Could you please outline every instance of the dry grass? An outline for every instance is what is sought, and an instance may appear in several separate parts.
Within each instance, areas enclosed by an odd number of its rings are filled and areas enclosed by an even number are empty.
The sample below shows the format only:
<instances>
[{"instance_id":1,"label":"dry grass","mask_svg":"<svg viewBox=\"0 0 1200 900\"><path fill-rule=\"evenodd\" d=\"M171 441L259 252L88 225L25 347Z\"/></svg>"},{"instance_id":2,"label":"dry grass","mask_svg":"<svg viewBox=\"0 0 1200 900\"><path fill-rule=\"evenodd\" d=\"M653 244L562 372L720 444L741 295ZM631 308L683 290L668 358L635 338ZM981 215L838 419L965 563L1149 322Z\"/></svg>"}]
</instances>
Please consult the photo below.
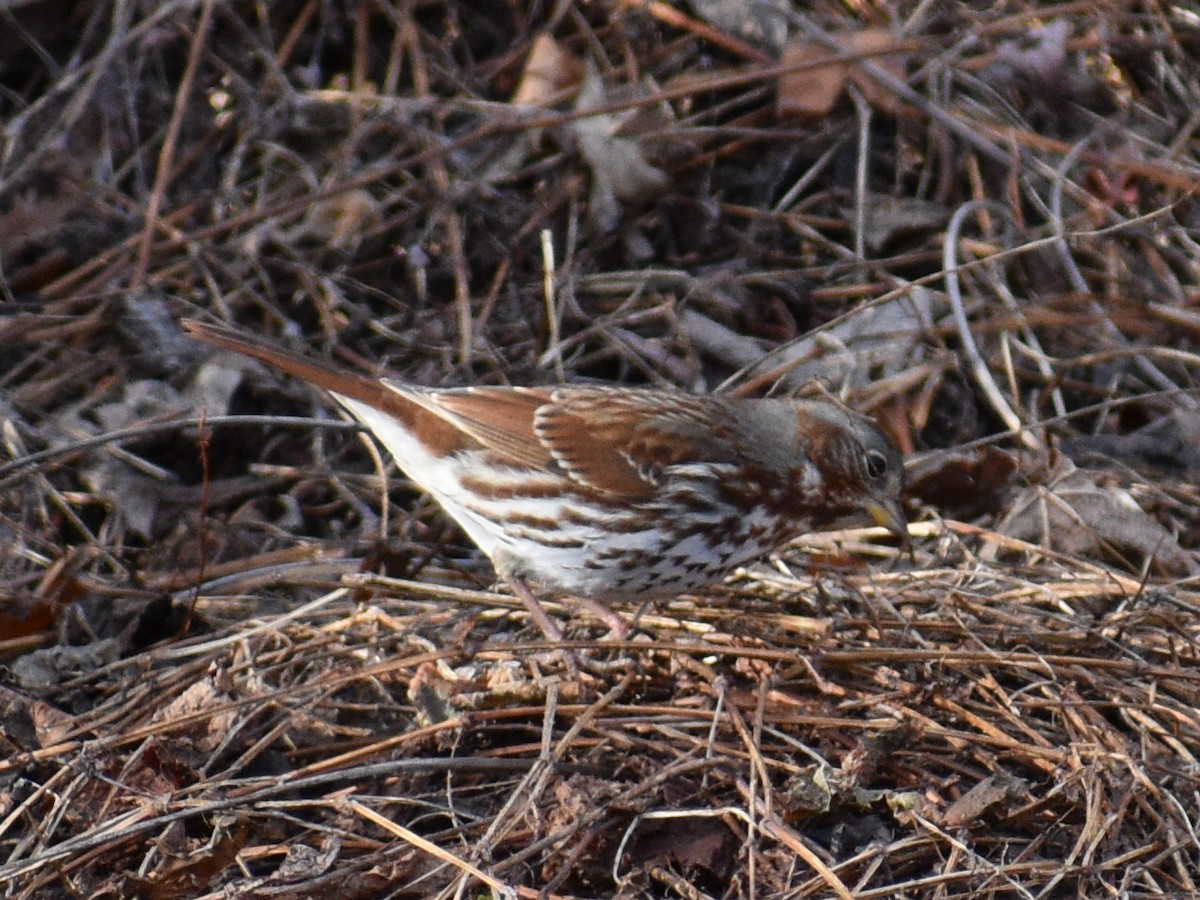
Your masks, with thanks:
<instances>
[{"instance_id":1,"label":"dry grass","mask_svg":"<svg viewBox=\"0 0 1200 900\"><path fill-rule=\"evenodd\" d=\"M9 897L1185 897L1200 891L1200 667L1197 351L1200 25L1179 6L907 4L885 24L829 3L771 18L773 3L738 5L728 21L707 4L580 3L30 3L0 9L0 440L0 645L9 668L0 689L0 888ZM572 678L463 536L309 388L209 354L177 328L181 317L218 318L344 364L431 384L605 380L710 390L830 392L878 417L909 455L915 557L902 557L873 531L822 535L709 593L655 606L630 642L599 642L605 627L576 612L567 633L586 670ZM866 61L840 75L827 65L826 39Z\"/></svg>"}]
</instances>

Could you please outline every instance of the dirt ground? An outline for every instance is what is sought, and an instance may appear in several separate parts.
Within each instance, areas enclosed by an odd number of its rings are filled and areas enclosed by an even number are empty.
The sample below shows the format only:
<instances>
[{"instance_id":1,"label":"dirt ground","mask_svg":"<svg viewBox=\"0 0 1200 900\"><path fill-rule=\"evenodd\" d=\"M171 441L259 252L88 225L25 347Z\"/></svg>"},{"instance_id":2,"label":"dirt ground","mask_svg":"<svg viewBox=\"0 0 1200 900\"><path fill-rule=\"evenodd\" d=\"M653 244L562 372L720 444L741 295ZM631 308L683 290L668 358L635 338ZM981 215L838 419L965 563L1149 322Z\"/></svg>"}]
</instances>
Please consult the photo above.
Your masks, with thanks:
<instances>
[{"instance_id":1,"label":"dirt ground","mask_svg":"<svg viewBox=\"0 0 1200 900\"><path fill-rule=\"evenodd\" d=\"M0 5L0 887L2 897L1007 898L1187 897L1200 895L1200 488L1200 205L1200 20L1182 4L1082 3L495 2L25 1ZM624 641L575 604L547 601L581 670L571 671L458 527L316 389L190 340L179 321L217 321L347 368L437 386L601 382L756 395L772 392L834 399L875 418L906 455L911 554L878 527L813 534L704 593L654 604Z\"/></svg>"}]
</instances>

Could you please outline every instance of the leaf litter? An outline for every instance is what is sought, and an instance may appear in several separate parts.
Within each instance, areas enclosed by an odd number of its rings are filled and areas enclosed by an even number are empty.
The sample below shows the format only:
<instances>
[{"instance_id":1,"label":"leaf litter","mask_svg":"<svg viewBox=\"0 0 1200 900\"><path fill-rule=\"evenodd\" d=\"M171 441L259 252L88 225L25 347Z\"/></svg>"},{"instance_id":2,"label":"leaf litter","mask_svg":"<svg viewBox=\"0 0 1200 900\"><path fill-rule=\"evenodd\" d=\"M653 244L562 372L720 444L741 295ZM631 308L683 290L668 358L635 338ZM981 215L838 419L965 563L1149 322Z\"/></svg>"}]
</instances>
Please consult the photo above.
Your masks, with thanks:
<instances>
[{"instance_id":1,"label":"leaf litter","mask_svg":"<svg viewBox=\"0 0 1200 900\"><path fill-rule=\"evenodd\" d=\"M1200 861L1194 814L1200 751L1196 338L1197 29L1184 8L946 5L577 3L541 4L33 3L0 10L0 291L0 649L0 880L5 896L769 897L1194 896ZM831 397L875 416L909 455L912 557L871 529L812 536L711 591L650 607L628 642L600 642L606 627L580 614L564 623L583 670L567 672L464 537L319 395L258 368L221 362L184 338L178 319L213 317L335 363L427 384L551 383L559 378Z\"/></svg>"}]
</instances>

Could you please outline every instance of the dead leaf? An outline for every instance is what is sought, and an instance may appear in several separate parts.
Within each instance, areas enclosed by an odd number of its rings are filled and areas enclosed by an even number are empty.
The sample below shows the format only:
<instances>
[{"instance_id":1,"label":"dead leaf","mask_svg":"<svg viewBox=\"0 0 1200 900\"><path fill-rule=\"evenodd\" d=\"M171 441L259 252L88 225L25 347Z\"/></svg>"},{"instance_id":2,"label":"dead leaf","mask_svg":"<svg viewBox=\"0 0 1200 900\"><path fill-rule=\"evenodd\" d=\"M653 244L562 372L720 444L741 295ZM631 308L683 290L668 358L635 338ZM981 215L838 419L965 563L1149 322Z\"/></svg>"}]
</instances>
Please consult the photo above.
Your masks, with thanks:
<instances>
[{"instance_id":1,"label":"dead leaf","mask_svg":"<svg viewBox=\"0 0 1200 900\"><path fill-rule=\"evenodd\" d=\"M618 223L625 203L643 202L661 192L670 183L667 174L647 162L638 143L633 139L617 136L622 121L612 114L601 114L580 119L571 126L581 153L593 174L588 207L588 223L594 231L605 233L612 231ZM584 111L604 105L607 101L601 75L590 63L576 105L577 110Z\"/></svg>"},{"instance_id":2,"label":"dead leaf","mask_svg":"<svg viewBox=\"0 0 1200 900\"><path fill-rule=\"evenodd\" d=\"M875 254L881 251L895 238L941 229L949 217L946 208L940 204L913 197L898 197L871 193L865 197L869 214L865 217L863 237L866 247Z\"/></svg>"},{"instance_id":3,"label":"dead leaf","mask_svg":"<svg viewBox=\"0 0 1200 900\"><path fill-rule=\"evenodd\" d=\"M569 88L577 84L583 76L585 68L583 61L569 52L551 36L543 33L535 37L520 80L511 102L520 105L542 106L555 101Z\"/></svg>"},{"instance_id":4,"label":"dead leaf","mask_svg":"<svg viewBox=\"0 0 1200 900\"><path fill-rule=\"evenodd\" d=\"M722 32L732 35L757 47L764 46L774 52L782 46L787 36L789 0L756 0L752 4L741 0L691 0L691 5L699 16Z\"/></svg>"},{"instance_id":5,"label":"dead leaf","mask_svg":"<svg viewBox=\"0 0 1200 900\"><path fill-rule=\"evenodd\" d=\"M732 865L737 843L727 823L720 819L700 816L681 816L662 819L651 819L644 822L626 848L629 867L645 870L660 865L669 869L702 870L720 876L728 872Z\"/></svg>"},{"instance_id":6,"label":"dead leaf","mask_svg":"<svg viewBox=\"0 0 1200 900\"><path fill-rule=\"evenodd\" d=\"M1177 477L1186 476L1193 479L1200 475L1200 411L1179 408L1132 432L1120 433L1079 434L1062 441L1062 451L1076 460L1097 460L1097 467L1114 460L1143 472L1157 472Z\"/></svg>"},{"instance_id":7,"label":"dead leaf","mask_svg":"<svg viewBox=\"0 0 1200 900\"><path fill-rule=\"evenodd\" d=\"M1071 556L1092 557L1132 552L1143 560L1153 559L1156 568L1169 574L1193 574L1200 568L1161 524L1141 509L1129 492L1115 484L1100 485L1093 473L1077 468L1071 460L1059 454L1045 483L1029 486L1014 499L1011 510L997 526L999 532L1019 540L1042 545Z\"/></svg>"},{"instance_id":8,"label":"dead leaf","mask_svg":"<svg viewBox=\"0 0 1200 900\"><path fill-rule=\"evenodd\" d=\"M162 289L149 288L124 292L119 298L114 325L128 351L135 361L135 372L172 382L181 370L186 371L205 356L203 347L183 332L178 323L178 317L171 305L173 301Z\"/></svg>"},{"instance_id":9,"label":"dead leaf","mask_svg":"<svg viewBox=\"0 0 1200 900\"><path fill-rule=\"evenodd\" d=\"M281 242L287 245L309 242L316 242L335 249L352 252L356 249L366 234L380 227L383 222L383 208L366 189L357 189L337 194L316 202L310 206L303 219L296 227L278 235Z\"/></svg>"},{"instance_id":10,"label":"dead leaf","mask_svg":"<svg viewBox=\"0 0 1200 900\"><path fill-rule=\"evenodd\" d=\"M70 244L79 242L83 223L94 224L97 218L94 210L87 206L88 191L95 192L93 180L85 164L87 154L73 153L63 144L49 148L29 173L13 182L0 184L0 269L4 270L7 287L16 292L37 290L69 264L73 255Z\"/></svg>"},{"instance_id":11,"label":"dead leaf","mask_svg":"<svg viewBox=\"0 0 1200 900\"><path fill-rule=\"evenodd\" d=\"M970 825L978 820L994 807L1001 804L1009 804L1026 800L1029 796L1029 785L1023 779L1006 775L996 775L984 779L956 800L946 811L942 818L942 824L948 827L961 827Z\"/></svg>"},{"instance_id":12,"label":"dead leaf","mask_svg":"<svg viewBox=\"0 0 1200 900\"><path fill-rule=\"evenodd\" d=\"M39 745L44 748L56 745L68 739L75 731L75 718L44 702L37 700L30 705L29 710Z\"/></svg>"},{"instance_id":13,"label":"dead leaf","mask_svg":"<svg viewBox=\"0 0 1200 900\"><path fill-rule=\"evenodd\" d=\"M819 118L829 113L843 93L848 81L852 81L870 104L887 112L895 112L896 98L856 63L844 61L846 57L866 57L893 75L904 77L904 58L891 50L899 49L899 39L887 29L876 28L833 35L839 50L833 50L822 43L801 39L792 42L784 49L781 65L802 67L780 77L777 87L776 113L780 116L795 115L811 118Z\"/></svg>"},{"instance_id":14,"label":"dead leaf","mask_svg":"<svg viewBox=\"0 0 1200 900\"><path fill-rule=\"evenodd\" d=\"M992 447L981 447L966 451L958 450L935 454L919 462L909 474L908 494L937 509L941 515L962 521L970 521L986 514L998 512L1017 471L1018 460L1014 454Z\"/></svg>"},{"instance_id":15,"label":"dead leaf","mask_svg":"<svg viewBox=\"0 0 1200 900\"><path fill-rule=\"evenodd\" d=\"M231 698L217 687L210 677L192 684L183 693L156 712L152 719L153 722L170 722L195 716L201 720L196 727L188 730L188 734L197 749L207 751L216 748L227 736L230 730L236 723L236 714Z\"/></svg>"},{"instance_id":16,"label":"dead leaf","mask_svg":"<svg viewBox=\"0 0 1200 900\"><path fill-rule=\"evenodd\" d=\"M787 779L780 794L779 799L787 821L795 822L828 812L834 796L834 786L830 783L827 770L819 766L809 766Z\"/></svg>"},{"instance_id":17,"label":"dead leaf","mask_svg":"<svg viewBox=\"0 0 1200 900\"><path fill-rule=\"evenodd\" d=\"M1067 53L1066 43L1070 33L1070 24L1066 18L1059 18L1043 26L1032 29L1020 39L1005 41L996 51L994 64L984 73L996 85L997 81L1009 80L1014 76L1022 78L1033 84L1045 87L1061 84L1066 75Z\"/></svg>"},{"instance_id":18,"label":"dead leaf","mask_svg":"<svg viewBox=\"0 0 1200 900\"><path fill-rule=\"evenodd\" d=\"M304 844L294 844L288 847L286 857L267 881L271 884L287 884L310 881L328 871L338 857L342 844L340 836L334 835L327 838L320 849Z\"/></svg>"},{"instance_id":19,"label":"dead leaf","mask_svg":"<svg viewBox=\"0 0 1200 900\"><path fill-rule=\"evenodd\" d=\"M183 396L192 409L202 411L207 416L224 416L228 414L230 402L241 381L248 364L244 364L241 358L230 354L220 353L204 361L197 369Z\"/></svg>"},{"instance_id":20,"label":"dead leaf","mask_svg":"<svg viewBox=\"0 0 1200 900\"><path fill-rule=\"evenodd\" d=\"M423 663L419 665L408 687L408 699L416 706L418 723L423 726L441 723L450 720L459 713L454 704L454 698L464 689L461 681L442 659L435 662Z\"/></svg>"},{"instance_id":21,"label":"dead leaf","mask_svg":"<svg viewBox=\"0 0 1200 900\"><path fill-rule=\"evenodd\" d=\"M844 91L848 76L848 66L838 59L838 54L821 44L805 40L789 43L782 54L781 65L789 67L796 66L797 70L783 75L779 78L777 86L776 114L781 117L792 115L819 119L830 112Z\"/></svg>"},{"instance_id":22,"label":"dead leaf","mask_svg":"<svg viewBox=\"0 0 1200 900\"><path fill-rule=\"evenodd\" d=\"M132 529L147 537L153 535L152 525L162 499L165 483L161 470L129 450L109 445L78 468L81 479L93 493L108 505L113 515L118 516ZM96 406L90 413L99 426L71 407L56 420L65 438L57 443L64 444L97 434L128 429L147 422L160 421L179 414L188 408L177 391L166 382L149 379L128 382L118 400Z\"/></svg>"},{"instance_id":23,"label":"dead leaf","mask_svg":"<svg viewBox=\"0 0 1200 900\"><path fill-rule=\"evenodd\" d=\"M10 593L0 604L0 635L11 641L48 631L60 620L60 614L86 594L86 589L78 573L88 553L82 546L66 550L47 567L34 590Z\"/></svg>"},{"instance_id":24,"label":"dead leaf","mask_svg":"<svg viewBox=\"0 0 1200 900\"><path fill-rule=\"evenodd\" d=\"M520 79L511 101L515 115L520 116L528 109L546 106L564 100L579 83L586 68L583 61L568 51L549 35L541 34L535 38ZM490 158L479 174L480 181L487 184L502 182L519 172L530 156L542 146L544 132L542 128L521 128L516 137Z\"/></svg>"},{"instance_id":25,"label":"dead leaf","mask_svg":"<svg viewBox=\"0 0 1200 900\"><path fill-rule=\"evenodd\" d=\"M127 646L127 641L120 639L107 639L93 642L85 646L62 646L33 651L22 656L10 666L14 679L21 688L38 691L56 687L64 681L89 674L115 661Z\"/></svg>"},{"instance_id":26,"label":"dead leaf","mask_svg":"<svg viewBox=\"0 0 1200 900\"><path fill-rule=\"evenodd\" d=\"M888 29L874 28L847 34L842 45L847 55L869 58L876 65L889 74L902 80L905 72L905 57L895 52L900 46L900 39ZM892 92L869 74L860 65L854 64L850 66L850 78L870 105L884 112L894 114L897 110L897 99Z\"/></svg>"},{"instance_id":27,"label":"dead leaf","mask_svg":"<svg viewBox=\"0 0 1200 900\"><path fill-rule=\"evenodd\" d=\"M928 357L926 336L943 309L944 300L925 288L915 287L909 295L855 309L832 325L766 352L759 343L687 307L679 313L679 325L696 349L743 370L739 383L752 383L762 370L773 372L771 379L801 389L814 380L850 388L868 385L880 372L891 377Z\"/></svg>"}]
</instances>

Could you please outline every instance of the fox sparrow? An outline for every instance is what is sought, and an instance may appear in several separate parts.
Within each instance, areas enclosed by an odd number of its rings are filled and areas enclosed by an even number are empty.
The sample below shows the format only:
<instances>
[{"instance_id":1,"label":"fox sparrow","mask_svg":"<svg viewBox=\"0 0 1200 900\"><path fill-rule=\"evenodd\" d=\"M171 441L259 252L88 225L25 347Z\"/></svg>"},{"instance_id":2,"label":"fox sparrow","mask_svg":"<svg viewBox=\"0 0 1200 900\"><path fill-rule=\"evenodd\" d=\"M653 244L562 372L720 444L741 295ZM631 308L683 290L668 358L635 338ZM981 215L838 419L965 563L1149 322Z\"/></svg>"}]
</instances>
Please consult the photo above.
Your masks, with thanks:
<instances>
[{"instance_id":1,"label":"fox sparrow","mask_svg":"<svg viewBox=\"0 0 1200 900\"><path fill-rule=\"evenodd\" d=\"M904 470L898 452L870 422L831 403L784 399L740 399L633 388L596 386L427 388L341 370L214 325L187 320L182 325L194 338L262 361L327 391L382 442L409 476L432 495L489 558L551 639L562 635L535 599L530 586L580 599L620 633L620 619L596 601L674 596L704 586L808 531L872 520L905 541L908 527L899 499Z\"/></svg>"}]
</instances>

